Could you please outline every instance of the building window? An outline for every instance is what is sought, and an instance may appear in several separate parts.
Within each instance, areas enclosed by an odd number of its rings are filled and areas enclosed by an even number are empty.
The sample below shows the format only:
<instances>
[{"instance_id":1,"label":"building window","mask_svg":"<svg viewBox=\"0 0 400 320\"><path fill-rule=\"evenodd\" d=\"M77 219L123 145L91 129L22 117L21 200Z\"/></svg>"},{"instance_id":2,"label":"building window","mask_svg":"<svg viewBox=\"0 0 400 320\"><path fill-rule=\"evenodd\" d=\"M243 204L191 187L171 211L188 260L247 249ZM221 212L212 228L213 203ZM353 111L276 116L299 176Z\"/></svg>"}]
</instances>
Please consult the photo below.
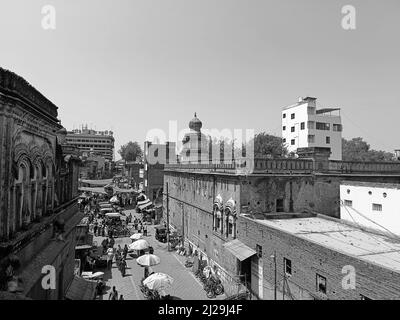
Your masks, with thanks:
<instances>
[{"instance_id":1,"label":"building window","mask_svg":"<svg viewBox=\"0 0 400 320\"><path fill-rule=\"evenodd\" d=\"M330 138L328 135L326 138L326 144L330 144Z\"/></svg>"},{"instance_id":2,"label":"building window","mask_svg":"<svg viewBox=\"0 0 400 320\"><path fill-rule=\"evenodd\" d=\"M333 124L333 131L341 132L342 130L342 125L340 124Z\"/></svg>"},{"instance_id":3,"label":"building window","mask_svg":"<svg viewBox=\"0 0 400 320\"><path fill-rule=\"evenodd\" d=\"M295 113L292 113L291 115L291 119L295 119Z\"/></svg>"},{"instance_id":4,"label":"building window","mask_svg":"<svg viewBox=\"0 0 400 320\"><path fill-rule=\"evenodd\" d=\"M256 245L256 250L257 256L258 258L262 258L262 246L261 246L257 244Z\"/></svg>"},{"instance_id":5,"label":"building window","mask_svg":"<svg viewBox=\"0 0 400 320\"><path fill-rule=\"evenodd\" d=\"M287 130L286 129L286 126L283 126L283 131Z\"/></svg>"},{"instance_id":6,"label":"building window","mask_svg":"<svg viewBox=\"0 0 400 320\"><path fill-rule=\"evenodd\" d=\"M286 114L284 112L283 114L283 118L286 118Z\"/></svg>"},{"instance_id":7,"label":"building window","mask_svg":"<svg viewBox=\"0 0 400 320\"><path fill-rule=\"evenodd\" d=\"M327 123L316 122L316 129L319 130L328 130L329 132L330 128L330 124L328 123Z\"/></svg>"},{"instance_id":8,"label":"building window","mask_svg":"<svg viewBox=\"0 0 400 320\"><path fill-rule=\"evenodd\" d=\"M387 197L387 193L384 192L383 195L384 199L385 198Z\"/></svg>"},{"instance_id":9,"label":"building window","mask_svg":"<svg viewBox=\"0 0 400 320\"><path fill-rule=\"evenodd\" d=\"M327 282L325 277L318 274L316 276L316 286L317 292L319 292L325 294L326 294L327 290Z\"/></svg>"},{"instance_id":10,"label":"building window","mask_svg":"<svg viewBox=\"0 0 400 320\"><path fill-rule=\"evenodd\" d=\"M301 130L304 130L305 128L305 122L301 122Z\"/></svg>"},{"instance_id":11,"label":"building window","mask_svg":"<svg viewBox=\"0 0 400 320\"><path fill-rule=\"evenodd\" d=\"M284 212L284 199L276 199L276 212Z\"/></svg>"},{"instance_id":12,"label":"building window","mask_svg":"<svg viewBox=\"0 0 400 320\"><path fill-rule=\"evenodd\" d=\"M291 139L291 145L295 145L295 139Z\"/></svg>"},{"instance_id":13,"label":"building window","mask_svg":"<svg viewBox=\"0 0 400 320\"><path fill-rule=\"evenodd\" d=\"M286 143L286 138L283 138L283 143Z\"/></svg>"},{"instance_id":14,"label":"building window","mask_svg":"<svg viewBox=\"0 0 400 320\"><path fill-rule=\"evenodd\" d=\"M308 135L308 143L314 143L315 141L315 135Z\"/></svg>"},{"instance_id":15,"label":"building window","mask_svg":"<svg viewBox=\"0 0 400 320\"><path fill-rule=\"evenodd\" d=\"M292 271L291 260L284 258L284 270L286 275L292 275Z\"/></svg>"},{"instance_id":16,"label":"building window","mask_svg":"<svg viewBox=\"0 0 400 320\"><path fill-rule=\"evenodd\" d=\"M344 200L344 205L350 207L352 207L352 201L350 200Z\"/></svg>"},{"instance_id":17,"label":"building window","mask_svg":"<svg viewBox=\"0 0 400 320\"><path fill-rule=\"evenodd\" d=\"M372 210L375 211L382 211L382 205L380 204L373 203L372 206Z\"/></svg>"},{"instance_id":18,"label":"building window","mask_svg":"<svg viewBox=\"0 0 400 320\"><path fill-rule=\"evenodd\" d=\"M295 132L295 127L293 125L291 128L291 132Z\"/></svg>"},{"instance_id":19,"label":"building window","mask_svg":"<svg viewBox=\"0 0 400 320\"><path fill-rule=\"evenodd\" d=\"M313 121L308 121L308 124L307 122L308 129L314 129L315 127L315 122Z\"/></svg>"}]
</instances>

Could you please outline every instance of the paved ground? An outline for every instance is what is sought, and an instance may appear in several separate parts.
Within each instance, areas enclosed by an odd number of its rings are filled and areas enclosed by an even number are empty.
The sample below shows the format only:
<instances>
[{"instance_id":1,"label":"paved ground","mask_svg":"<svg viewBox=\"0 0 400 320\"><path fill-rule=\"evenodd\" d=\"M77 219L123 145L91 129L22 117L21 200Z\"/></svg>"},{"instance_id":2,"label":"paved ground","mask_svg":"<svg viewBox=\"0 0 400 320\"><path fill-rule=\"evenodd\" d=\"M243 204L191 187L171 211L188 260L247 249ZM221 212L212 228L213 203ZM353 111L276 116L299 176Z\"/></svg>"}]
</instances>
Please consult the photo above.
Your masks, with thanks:
<instances>
[{"instance_id":1,"label":"paved ground","mask_svg":"<svg viewBox=\"0 0 400 320\"><path fill-rule=\"evenodd\" d=\"M148 236L144 237L154 249L154 254L160 257L161 261L159 265L151 267L154 272L162 272L171 276L175 280L167 293L174 297L185 300L209 300L206 295L203 286L191 271L191 269L184 266L186 258L178 255L174 252L168 252L167 244L162 243L154 239L154 227L149 225L148 228ZM128 266L125 277L122 277L114 262L111 271L105 272L105 278L108 287L107 292L102 298L107 300L112 286L115 286L118 292L124 296L125 300L143 300L145 299L139 288L140 281L143 277L144 273L144 269L136 263L136 259L132 258L128 253L127 262ZM122 248L125 243L129 245L132 241L127 237L125 238L117 238L115 244L116 248L120 244ZM125 212L134 216L140 217L134 210L129 210ZM103 238L96 236L94 240L100 244ZM224 299L224 294L215 298L218 299Z\"/></svg>"}]
</instances>

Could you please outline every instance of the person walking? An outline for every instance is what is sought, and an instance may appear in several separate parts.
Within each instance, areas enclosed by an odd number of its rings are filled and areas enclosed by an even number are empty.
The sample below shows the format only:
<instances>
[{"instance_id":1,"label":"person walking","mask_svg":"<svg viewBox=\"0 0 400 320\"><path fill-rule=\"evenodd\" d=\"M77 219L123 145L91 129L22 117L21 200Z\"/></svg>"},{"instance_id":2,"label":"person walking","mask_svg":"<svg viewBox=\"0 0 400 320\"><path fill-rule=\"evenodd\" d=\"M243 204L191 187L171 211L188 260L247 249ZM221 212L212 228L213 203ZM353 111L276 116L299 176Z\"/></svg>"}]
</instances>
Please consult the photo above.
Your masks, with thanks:
<instances>
[{"instance_id":1,"label":"person walking","mask_svg":"<svg viewBox=\"0 0 400 320\"><path fill-rule=\"evenodd\" d=\"M114 249L111 247L109 247L107 251L107 265L108 269L111 269L112 268L112 264L114 256Z\"/></svg>"},{"instance_id":2,"label":"person walking","mask_svg":"<svg viewBox=\"0 0 400 320\"><path fill-rule=\"evenodd\" d=\"M125 260L123 258L120 263L120 268L121 276L124 277L125 275L127 264Z\"/></svg>"},{"instance_id":3,"label":"person walking","mask_svg":"<svg viewBox=\"0 0 400 320\"><path fill-rule=\"evenodd\" d=\"M128 247L126 243L123 250L123 257L125 261L128 253Z\"/></svg>"},{"instance_id":4,"label":"person walking","mask_svg":"<svg viewBox=\"0 0 400 320\"><path fill-rule=\"evenodd\" d=\"M118 293L114 285L112 289L112 290L109 296L109 300L118 300Z\"/></svg>"},{"instance_id":5,"label":"person walking","mask_svg":"<svg viewBox=\"0 0 400 320\"><path fill-rule=\"evenodd\" d=\"M111 235L109 239L109 246L113 248L115 244L115 241L112 235Z\"/></svg>"}]
</instances>

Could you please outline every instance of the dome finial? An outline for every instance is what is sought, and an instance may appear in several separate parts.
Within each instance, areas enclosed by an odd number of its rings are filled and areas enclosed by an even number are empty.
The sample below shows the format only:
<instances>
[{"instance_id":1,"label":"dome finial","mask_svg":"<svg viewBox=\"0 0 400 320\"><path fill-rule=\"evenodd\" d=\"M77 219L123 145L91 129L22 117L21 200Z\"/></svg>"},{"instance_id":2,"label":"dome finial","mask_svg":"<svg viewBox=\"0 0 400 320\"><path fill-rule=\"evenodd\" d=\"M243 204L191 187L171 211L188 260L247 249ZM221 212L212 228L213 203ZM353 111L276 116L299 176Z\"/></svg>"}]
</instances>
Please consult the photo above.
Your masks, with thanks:
<instances>
[{"instance_id":1,"label":"dome finial","mask_svg":"<svg viewBox=\"0 0 400 320\"><path fill-rule=\"evenodd\" d=\"M194 117L197 117L196 111L194 114Z\"/></svg>"}]
</instances>

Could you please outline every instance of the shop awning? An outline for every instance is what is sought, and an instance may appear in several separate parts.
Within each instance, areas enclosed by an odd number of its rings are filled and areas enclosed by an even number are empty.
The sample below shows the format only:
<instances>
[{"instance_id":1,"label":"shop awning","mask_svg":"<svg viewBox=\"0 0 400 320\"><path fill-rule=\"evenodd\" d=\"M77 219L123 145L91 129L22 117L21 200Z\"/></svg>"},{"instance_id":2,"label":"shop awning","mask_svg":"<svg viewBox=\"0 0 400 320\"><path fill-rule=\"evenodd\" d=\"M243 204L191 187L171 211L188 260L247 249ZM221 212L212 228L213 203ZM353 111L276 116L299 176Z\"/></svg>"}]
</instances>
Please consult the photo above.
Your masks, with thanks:
<instances>
[{"instance_id":1,"label":"shop awning","mask_svg":"<svg viewBox=\"0 0 400 320\"><path fill-rule=\"evenodd\" d=\"M242 261L256 254L256 251L247 246L237 239L235 239L223 245L229 251L241 261Z\"/></svg>"},{"instance_id":2,"label":"shop awning","mask_svg":"<svg viewBox=\"0 0 400 320\"><path fill-rule=\"evenodd\" d=\"M76 246L75 249L76 250L82 250L91 249L94 247L91 245L78 245L80 246Z\"/></svg>"},{"instance_id":3,"label":"shop awning","mask_svg":"<svg viewBox=\"0 0 400 320\"><path fill-rule=\"evenodd\" d=\"M82 191L96 193L107 194L107 193L104 189L103 187L79 187L79 191Z\"/></svg>"},{"instance_id":4,"label":"shop awning","mask_svg":"<svg viewBox=\"0 0 400 320\"><path fill-rule=\"evenodd\" d=\"M113 180L111 179L95 180L91 180L79 179L79 182L91 185L101 186L105 186L111 183L112 183Z\"/></svg>"},{"instance_id":5,"label":"shop awning","mask_svg":"<svg viewBox=\"0 0 400 320\"><path fill-rule=\"evenodd\" d=\"M66 299L73 300L94 300L97 282L95 281L87 280L81 277L77 276L75 276L65 295Z\"/></svg>"}]
</instances>

